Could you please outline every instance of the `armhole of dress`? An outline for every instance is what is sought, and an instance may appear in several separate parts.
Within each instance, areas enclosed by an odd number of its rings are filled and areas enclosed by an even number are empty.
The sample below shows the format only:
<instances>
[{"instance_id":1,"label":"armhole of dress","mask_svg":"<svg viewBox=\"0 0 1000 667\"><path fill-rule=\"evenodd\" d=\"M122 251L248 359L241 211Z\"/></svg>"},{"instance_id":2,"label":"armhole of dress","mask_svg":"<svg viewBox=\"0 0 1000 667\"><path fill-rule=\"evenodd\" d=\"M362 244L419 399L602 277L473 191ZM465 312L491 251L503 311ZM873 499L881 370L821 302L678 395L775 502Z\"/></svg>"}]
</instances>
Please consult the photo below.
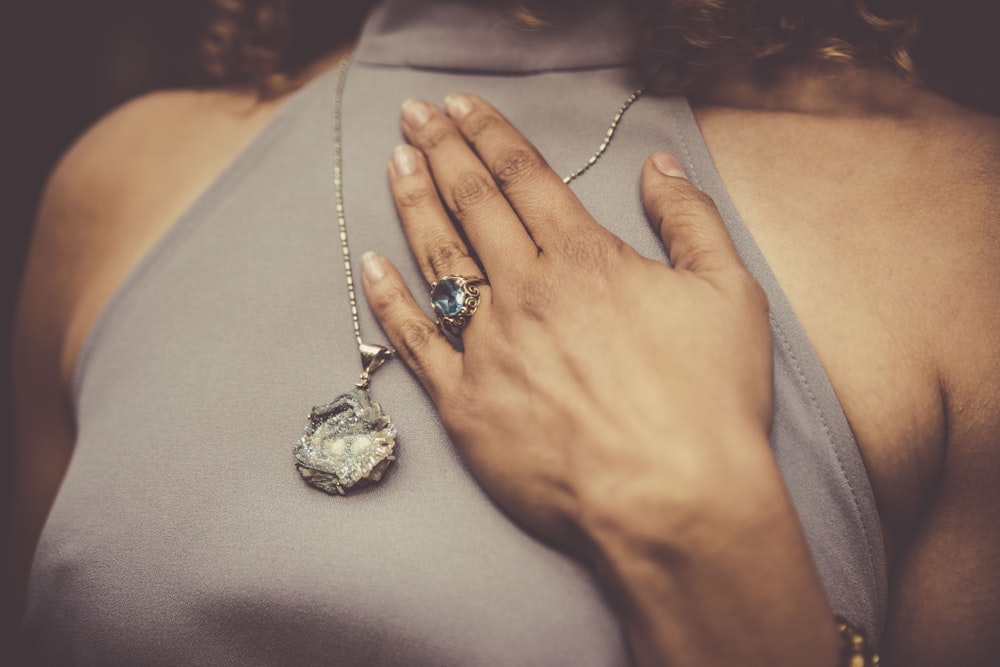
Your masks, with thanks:
<instances>
[{"instance_id":1,"label":"armhole of dress","mask_svg":"<svg viewBox=\"0 0 1000 667\"><path fill-rule=\"evenodd\" d=\"M292 94L275 112L262 128L253 135L234 157L161 235L130 269L102 306L86 334L74 369L71 395L74 414L78 416L83 387L90 359L103 331L113 319L121 304L149 270L170 250L183 243L200 222L227 197L230 190L241 181L262 154L266 153L275 141L279 140L291 114L308 97L309 93L330 77L327 71Z\"/></svg>"},{"instance_id":2,"label":"armhole of dress","mask_svg":"<svg viewBox=\"0 0 1000 667\"><path fill-rule=\"evenodd\" d=\"M728 194L702 135L692 109L686 98L674 98L669 115L682 147L681 159L693 183L713 198L742 259L769 296L771 308L770 317L775 346L780 346L791 362L796 374L796 380L807 395L817 421L822 424L824 439L838 462L841 479L850 493L854 514L865 536L871 577L876 586L876 605L879 621L885 618L888 602L888 578L879 516L871 483L855 437L830 380L783 290Z\"/></svg>"}]
</instances>

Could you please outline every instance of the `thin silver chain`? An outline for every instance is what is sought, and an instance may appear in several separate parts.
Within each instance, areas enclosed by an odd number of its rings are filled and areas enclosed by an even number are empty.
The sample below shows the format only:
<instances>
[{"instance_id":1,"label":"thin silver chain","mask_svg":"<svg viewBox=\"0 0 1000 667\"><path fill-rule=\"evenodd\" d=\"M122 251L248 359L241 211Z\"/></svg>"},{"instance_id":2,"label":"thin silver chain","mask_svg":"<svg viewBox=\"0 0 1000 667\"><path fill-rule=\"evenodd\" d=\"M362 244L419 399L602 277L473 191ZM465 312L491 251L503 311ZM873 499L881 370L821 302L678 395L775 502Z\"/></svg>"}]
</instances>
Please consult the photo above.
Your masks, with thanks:
<instances>
[{"instance_id":1,"label":"thin silver chain","mask_svg":"<svg viewBox=\"0 0 1000 667\"><path fill-rule=\"evenodd\" d=\"M626 112L631 106L644 92L644 88L640 87L631 93L625 100L617 112L614 116L602 142L596 151L587 161L583 166L563 178L563 183L568 184L591 168L600 158L609 146L616 131L619 123Z\"/></svg>"},{"instance_id":2,"label":"thin silver chain","mask_svg":"<svg viewBox=\"0 0 1000 667\"><path fill-rule=\"evenodd\" d=\"M342 182L342 101L346 80L347 69L350 63L350 57L346 57L339 63L337 84L334 105L334 171L335 205L345 272L347 288L355 338L359 346L364 345L361 335L360 324L350 251L348 240Z\"/></svg>"},{"instance_id":3,"label":"thin silver chain","mask_svg":"<svg viewBox=\"0 0 1000 667\"><path fill-rule=\"evenodd\" d=\"M344 265L344 269L355 338L359 346L364 345L361 335L359 318L345 213L342 180L342 102L347 73L351 60L349 56L341 60L338 69L338 74L334 105L333 139L334 143L334 171L335 205ZM632 105L644 92L644 88L638 88L627 97L613 118L603 140L595 152L582 167L563 178L563 182L568 184L584 173L596 163L608 148L623 116Z\"/></svg>"}]
</instances>

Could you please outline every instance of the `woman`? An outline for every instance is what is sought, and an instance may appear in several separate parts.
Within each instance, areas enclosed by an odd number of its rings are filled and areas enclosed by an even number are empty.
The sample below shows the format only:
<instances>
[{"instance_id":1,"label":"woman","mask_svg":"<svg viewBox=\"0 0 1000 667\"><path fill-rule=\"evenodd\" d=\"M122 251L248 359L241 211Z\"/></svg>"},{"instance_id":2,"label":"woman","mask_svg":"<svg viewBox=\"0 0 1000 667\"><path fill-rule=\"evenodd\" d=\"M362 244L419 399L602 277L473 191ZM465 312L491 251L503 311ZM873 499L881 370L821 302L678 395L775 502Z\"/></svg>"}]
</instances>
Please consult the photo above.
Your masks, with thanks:
<instances>
[{"instance_id":1,"label":"woman","mask_svg":"<svg viewBox=\"0 0 1000 667\"><path fill-rule=\"evenodd\" d=\"M997 467L997 331L996 121L953 104L887 69L802 58L855 37L860 60L886 53L904 68L909 23L883 23L857 6L790 15L763 3L734 31L761 41L731 39L706 4L640 4L649 46L670 45L693 66L674 78L699 104L646 94L627 109L607 150L594 152L641 78L632 64L633 14L599 2L554 14L551 27L525 31L501 5L398 1L374 10L348 67L328 69L286 102L240 107L241 97L220 93L160 95L119 110L82 139L56 171L42 208L19 325L19 386L24 446L22 503L29 535L59 479L38 480L45 459L72 459L35 554L23 637L32 654L48 662L459 664L832 664L845 659L833 614L870 629L887 665L992 664L997 655L998 493L989 473ZM294 479L293 463L315 484L310 438L327 427L315 410L294 461L289 454L303 412L348 390L359 372L354 335L378 344L380 325L414 373L390 362L370 382L398 432L397 456L377 486L331 498ZM480 304L448 328L455 350L402 287L456 281L451 275L478 280ZM346 254L372 302L354 322L341 259ZM783 49L792 57L757 69L747 59ZM706 56L705 43L756 47ZM593 166L568 188L560 181L593 157ZM72 395L76 425L62 402Z\"/></svg>"}]
</instances>

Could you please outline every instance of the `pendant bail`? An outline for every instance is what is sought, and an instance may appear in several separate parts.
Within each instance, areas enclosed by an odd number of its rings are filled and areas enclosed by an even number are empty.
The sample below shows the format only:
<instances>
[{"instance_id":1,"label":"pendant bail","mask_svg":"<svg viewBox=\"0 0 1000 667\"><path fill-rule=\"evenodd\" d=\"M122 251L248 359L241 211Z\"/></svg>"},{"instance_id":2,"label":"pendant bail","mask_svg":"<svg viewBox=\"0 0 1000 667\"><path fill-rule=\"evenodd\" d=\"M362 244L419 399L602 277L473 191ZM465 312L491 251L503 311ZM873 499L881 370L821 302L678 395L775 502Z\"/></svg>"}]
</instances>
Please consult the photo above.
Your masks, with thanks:
<instances>
[{"instance_id":1,"label":"pendant bail","mask_svg":"<svg viewBox=\"0 0 1000 667\"><path fill-rule=\"evenodd\" d=\"M383 346L374 344L362 343L359 346L363 370L356 386L361 389L367 389L372 374L391 357L393 351Z\"/></svg>"}]
</instances>

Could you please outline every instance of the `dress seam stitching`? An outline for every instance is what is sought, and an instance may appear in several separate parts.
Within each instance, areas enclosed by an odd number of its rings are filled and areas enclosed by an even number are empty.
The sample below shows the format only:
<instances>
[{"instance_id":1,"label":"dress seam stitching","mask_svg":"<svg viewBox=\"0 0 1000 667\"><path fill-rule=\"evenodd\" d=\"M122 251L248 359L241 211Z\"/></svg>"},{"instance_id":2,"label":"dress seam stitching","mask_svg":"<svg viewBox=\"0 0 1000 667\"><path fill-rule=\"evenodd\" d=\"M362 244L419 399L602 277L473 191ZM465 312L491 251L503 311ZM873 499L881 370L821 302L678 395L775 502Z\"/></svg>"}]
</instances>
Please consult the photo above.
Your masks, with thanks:
<instances>
[{"instance_id":1,"label":"dress seam stitching","mask_svg":"<svg viewBox=\"0 0 1000 667\"><path fill-rule=\"evenodd\" d=\"M838 445L831 431L824 411L819 404L814 391L792 348L780 324L773 315L769 313L769 319L776 334L789 356L798 378L808 395L812 409L819 419L836 459L839 473L849 489L853 512L862 530L868 549L866 557L873 583L876 587L880 587L880 579L874 558L877 548L873 541L861 508L855 487L848 474ZM692 155L684 129L680 127L674 114L671 115L684 155L686 163L690 166L692 183L702 190L702 181Z\"/></svg>"}]
</instances>

